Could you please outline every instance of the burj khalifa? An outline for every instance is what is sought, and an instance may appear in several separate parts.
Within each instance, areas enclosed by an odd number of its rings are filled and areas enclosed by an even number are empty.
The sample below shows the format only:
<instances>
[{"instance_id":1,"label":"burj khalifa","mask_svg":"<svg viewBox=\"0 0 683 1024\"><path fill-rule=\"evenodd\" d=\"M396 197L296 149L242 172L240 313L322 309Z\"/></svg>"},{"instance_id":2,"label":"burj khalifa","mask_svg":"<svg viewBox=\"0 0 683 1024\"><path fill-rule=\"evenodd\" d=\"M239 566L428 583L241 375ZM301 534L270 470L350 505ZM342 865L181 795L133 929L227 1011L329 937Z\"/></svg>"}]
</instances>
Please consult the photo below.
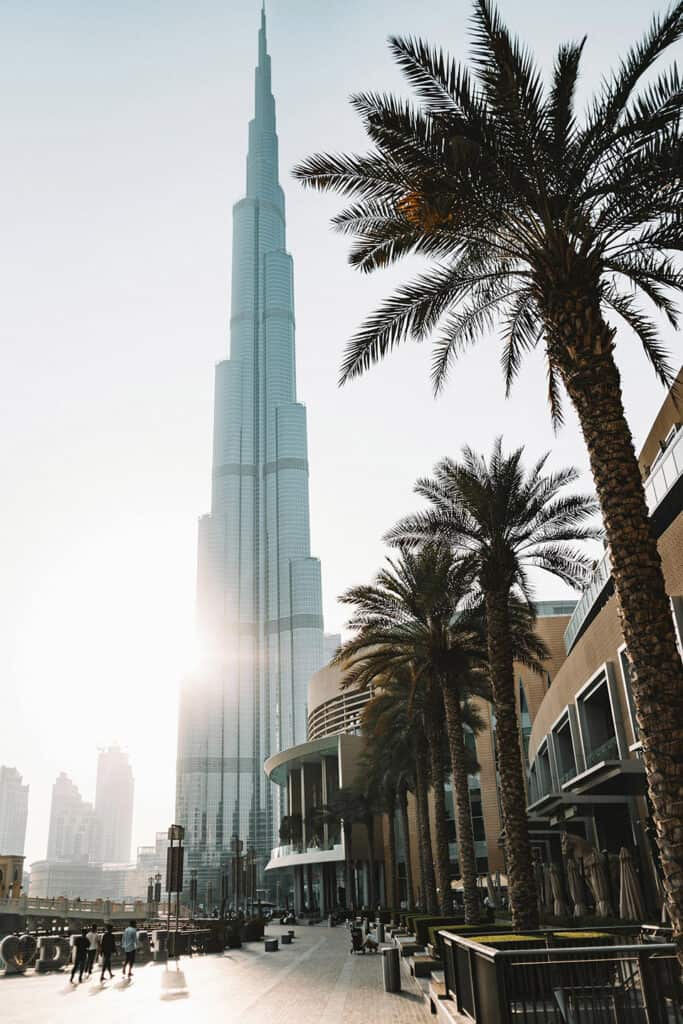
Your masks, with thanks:
<instances>
[{"instance_id":1,"label":"burj khalifa","mask_svg":"<svg viewBox=\"0 0 683 1024\"><path fill-rule=\"evenodd\" d=\"M278 174L278 142L265 14L262 10L255 81L255 114L249 125L245 196L234 205L230 334L230 357L216 365L211 512L199 521L197 580L197 625L202 654L200 667L183 681L179 717L175 821L186 827L186 871L196 872L200 902L218 904L233 836L255 851L258 862L264 864L275 841L279 820L279 795L272 792L261 767L266 756L306 740L306 696L308 679L324 663L320 562L310 554L306 409L296 398L293 259L286 249L285 201Z\"/></svg>"}]
</instances>

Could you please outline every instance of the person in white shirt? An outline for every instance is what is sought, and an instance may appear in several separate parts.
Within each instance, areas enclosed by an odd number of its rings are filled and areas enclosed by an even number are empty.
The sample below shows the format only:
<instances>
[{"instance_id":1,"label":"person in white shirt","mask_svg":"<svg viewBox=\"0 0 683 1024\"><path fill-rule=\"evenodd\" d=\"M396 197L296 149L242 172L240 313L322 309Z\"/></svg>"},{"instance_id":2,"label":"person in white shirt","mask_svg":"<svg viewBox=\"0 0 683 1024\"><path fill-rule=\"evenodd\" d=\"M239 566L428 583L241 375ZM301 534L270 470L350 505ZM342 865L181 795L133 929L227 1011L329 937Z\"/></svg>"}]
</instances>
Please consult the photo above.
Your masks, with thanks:
<instances>
[{"instance_id":1,"label":"person in white shirt","mask_svg":"<svg viewBox=\"0 0 683 1024\"><path fill-rule=\"evenodd\" d=\"M86 935L89 944L87 952L87 961L86 972L89 977L91 975L93 966L97 955L98 947L98 937L97 932L92 925Z\"/></svg>"}]
</instances>

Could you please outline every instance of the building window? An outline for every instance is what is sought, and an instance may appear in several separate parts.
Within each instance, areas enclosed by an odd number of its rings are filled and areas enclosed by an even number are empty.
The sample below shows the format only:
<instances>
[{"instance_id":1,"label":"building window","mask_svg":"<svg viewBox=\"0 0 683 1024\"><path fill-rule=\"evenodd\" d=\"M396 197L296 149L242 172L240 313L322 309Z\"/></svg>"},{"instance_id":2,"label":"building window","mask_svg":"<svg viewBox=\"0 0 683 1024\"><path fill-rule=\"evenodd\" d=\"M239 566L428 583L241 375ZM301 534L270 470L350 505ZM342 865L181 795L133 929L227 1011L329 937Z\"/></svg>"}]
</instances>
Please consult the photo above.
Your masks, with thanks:
<instances>
[{"instance_id":1,"label":"building window","mask_svg":"<svg viewBox=\"0 0 683 1024\"><path fill-rule=\"evenodd\" d=\"M480 790L470 792L470 802L473 831L473 835L475 842L479 841L484 842L486 841L483 813L483 809Z\"/></svg>"},{"instance_id":2,"label":"building window","mask_svg":"<svg viewBox=\"0 0 683 1024\"><path fill-rule=\"evenodd\" d=\"M531 733L532 724L528 704L522 679L519 677L519 696L520 718L521 731L525 764L528 764L528 756L529 740Z\"/></svg>"},{"instance_id":3,"label":"building window","mask_svg":"<svg viewBox=\"0 0 683 1024\"><path fill-rule=\"evenodd\" d=\"M544 796L552 793L552 778L549 753L546 740L543 745L539 750L536 761L539 795Z\"/></svg>"},{"instance_id":4,"label":"building window","mask_svg":"<svg viewBox=\"0 0 683 1024\"><path fill-rule=\"evenodd\" d=\"M577 705L585 753L586 764L588 768L603 761L619 759L619 750L606 673L603 672L596 681L577 698Z\"/></svg>"},{"instance_id":5,"label":"building window","mask_svg":"<svg viewBox=\"0 0 683 1024\"><path fill-rule=\"evenodd\" d=\"M565 714L553 731L554 744L560 785L575 777L577 773L576 760L572 739L568 714Z\"/></svg>"}]
</instances>

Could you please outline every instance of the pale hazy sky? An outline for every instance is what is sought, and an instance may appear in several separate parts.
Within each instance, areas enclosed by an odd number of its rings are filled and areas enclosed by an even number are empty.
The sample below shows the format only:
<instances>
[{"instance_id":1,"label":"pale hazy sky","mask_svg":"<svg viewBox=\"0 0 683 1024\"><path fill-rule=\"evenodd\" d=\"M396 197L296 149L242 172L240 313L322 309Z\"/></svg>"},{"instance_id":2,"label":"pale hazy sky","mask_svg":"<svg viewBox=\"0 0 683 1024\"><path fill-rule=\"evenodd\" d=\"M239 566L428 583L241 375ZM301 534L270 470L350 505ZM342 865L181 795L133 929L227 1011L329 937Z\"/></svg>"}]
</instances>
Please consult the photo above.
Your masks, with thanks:
<instances>
[{"instance_id":1,"label":"pale hazy sky","mask_svg":"<svg viewBox=\"0 0 683 1024\"><path fill-rule=\"evenodd\" d=\"M0 468L4 494L0 511L0 763L16 765L31 786L27 860L44 858L51 786L58 771L67 770L88 800L93 798L97 746L116 740L130 750L137 786L134 844L143 844L172 820L175 778L176 709L179 678L192 659L196 521L209 503L213 364L227 354L232 206L243 193L247 124L251 114L259 0L118 0L0 0ZM526 443L529 459L551 447L553 464L587 465L574 419L554 439L544 402L545 384L541 363L532 359L510 402L505 402L495 340L465 358L442 398L434 402L428 382L429 346L407 347L360 381L338 391L336 381L343 345L360 318L407 270L364 279L345 266L346 243L327 229L338 200L302 192L288 174L294 162L314 150L363 148L363 138L346 96L359 89L403 88L385 47L389 33L418 33L462 56L470 4L450 0L269 0L268 31L278 115L282 180L288 203L288 242L295 261L299 397L308 405L313 553L321 557L327 629L339 630L345 615L334 600L343 589L370 576L383 558L382 533L415 504L412 481L465 442L485 450L500 432L509 446ZM588 33L583 84L589 89L650 18L650 4L635 0L504 0L503 13L548 65L556 43ZM631 337L619 351L628 413L639 444L662 395ZM565 596L558 583L540 579L538 597Z\"/></svg>"}]
</instances>

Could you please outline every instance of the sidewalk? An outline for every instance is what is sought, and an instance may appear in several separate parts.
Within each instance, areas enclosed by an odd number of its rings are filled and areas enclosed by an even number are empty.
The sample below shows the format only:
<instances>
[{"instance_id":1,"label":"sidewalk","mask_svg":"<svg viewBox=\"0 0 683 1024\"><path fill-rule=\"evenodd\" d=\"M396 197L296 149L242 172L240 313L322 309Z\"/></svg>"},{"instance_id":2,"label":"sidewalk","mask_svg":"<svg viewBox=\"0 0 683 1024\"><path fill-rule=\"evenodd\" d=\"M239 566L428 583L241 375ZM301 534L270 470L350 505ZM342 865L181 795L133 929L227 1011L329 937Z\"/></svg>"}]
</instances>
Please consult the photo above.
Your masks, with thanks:
<instances>
[{"instance_id":1,"label":"sidewalk","mask_svg":"<svg viewBox=\"0 0 683 1024\"><path fill-rule=\"evenodd\" d=\"M120 970L112 980L100 985L98 973L80 985L70 985L68 973L0 978L0 1014L3 1024L93 1024L120 1024L124 1022L203 1024L366 1024L370 1019L381 1024L425 1024L433 1018L415 990L390 995L383 991L381 957L373 954L349 955L349 934L346 927L296 926L294 943L268 955L263 952L263 943L251 943L238 950L226 950L224 954L182 959L170 965L147 964L136 969L131 982L123 981ZM286 930L272 925L266 933L273 936Z\"/></svg>"}]
</instances>

